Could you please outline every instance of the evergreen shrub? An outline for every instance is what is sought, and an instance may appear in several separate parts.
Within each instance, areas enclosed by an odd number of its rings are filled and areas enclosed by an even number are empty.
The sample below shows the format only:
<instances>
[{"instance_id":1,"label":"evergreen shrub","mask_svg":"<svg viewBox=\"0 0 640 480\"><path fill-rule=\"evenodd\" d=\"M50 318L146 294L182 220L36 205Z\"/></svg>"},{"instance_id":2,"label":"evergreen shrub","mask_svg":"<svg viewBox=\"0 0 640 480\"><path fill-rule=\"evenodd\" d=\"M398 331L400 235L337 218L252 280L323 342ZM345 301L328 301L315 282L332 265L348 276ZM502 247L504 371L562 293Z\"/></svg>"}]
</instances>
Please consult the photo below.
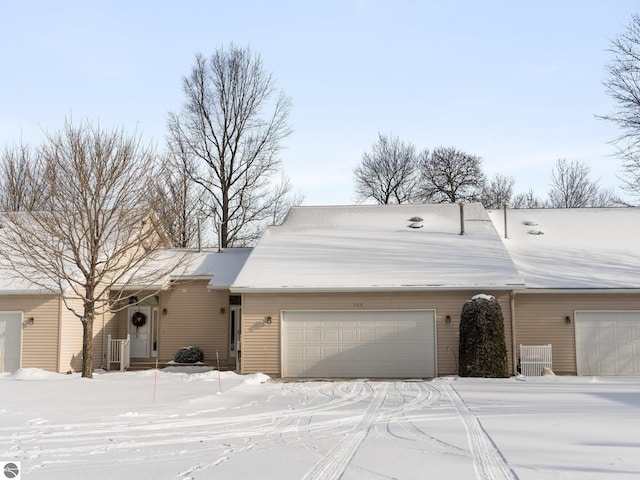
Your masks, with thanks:
<instances>
[{"instance_id":1,"label":"evergreen shrub","mask_svg":"<svg viewBox=\"0 0 640 480\"><path fill-rule=\"evenodd\" d=\"M504 318L499 303L491 295L477 295L466 302L463 307L460 321L459 350L459 376L466 377L500 378L509 377L507 351L504 330Z\"/></svg>"}]
</instances>

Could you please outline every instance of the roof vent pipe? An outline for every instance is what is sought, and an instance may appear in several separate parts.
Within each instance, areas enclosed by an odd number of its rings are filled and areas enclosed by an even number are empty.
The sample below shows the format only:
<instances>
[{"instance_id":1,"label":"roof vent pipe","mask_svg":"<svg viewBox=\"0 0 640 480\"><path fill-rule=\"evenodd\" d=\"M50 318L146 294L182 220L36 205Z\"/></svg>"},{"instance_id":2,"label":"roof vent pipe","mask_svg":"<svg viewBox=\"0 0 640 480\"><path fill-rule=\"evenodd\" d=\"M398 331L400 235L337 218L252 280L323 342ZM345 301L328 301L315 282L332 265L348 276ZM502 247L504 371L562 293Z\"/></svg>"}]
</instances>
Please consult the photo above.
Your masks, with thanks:
<instances>
[{"instance_id":1,"label":"roof vent pipe","mask_svg":"<svg viewBox=\"0 0 640 480\"><path fill-rule=\"evenodd\" d=\"M507 213L508 207L508 202L505 201L503 204L504 216L504 238L507 239L508 237L507 217L508 217Z\"/></svg>"},{"instance_id":2,"label":"roof vent pipe","mask_svg":"<svg viewBox=\"0 0 640 480\"><path fill-rule=\"evenodd\" d=\"M197 238L198 252L202 252L202 229L201 223L202 219L201 215L197 215Z\"/></svg>"},{"instance_id":3,"label":"roof vent pipe","mask_svg":"<svg viewBox=\"0 0 640 480\"><path fill-rule=\"evenodd\" d=\"M218 251L219 253L222 252L222 222L218 223Z\"/></svg>"},{"instance_id":4,"label":"roof vent pipe","mask_svg":"<svg viewBox=\"0 0 640 480\"><path fill-rule=\"evenodd\" d=\"M464 215L464 205L461 201L459 204L460 214L460 235L465 235Z\"/></svg>"}]
</instances>

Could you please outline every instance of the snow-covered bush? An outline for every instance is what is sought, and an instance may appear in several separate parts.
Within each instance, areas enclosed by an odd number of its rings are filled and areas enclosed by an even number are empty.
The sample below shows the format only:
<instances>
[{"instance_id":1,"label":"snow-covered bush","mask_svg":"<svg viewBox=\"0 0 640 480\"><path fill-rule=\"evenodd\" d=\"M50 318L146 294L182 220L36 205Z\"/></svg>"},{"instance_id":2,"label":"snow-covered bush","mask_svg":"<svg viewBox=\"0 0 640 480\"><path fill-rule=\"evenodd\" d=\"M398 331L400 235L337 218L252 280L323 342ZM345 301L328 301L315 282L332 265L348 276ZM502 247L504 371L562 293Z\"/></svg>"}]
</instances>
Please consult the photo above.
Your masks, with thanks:
<instances>
[{"instance_id":1,"label":"snow-covered bush","mask_svg":"<svg viewBox=\"0 0 640 480\"><path fill-rule=\"evenodd\" d=\"M177 351L174 357L174 361L178 363L193 363L202 362L204 359L204 353L199 347L195 346L191 346L187 347L183 347Z\"/></svg>"},{"instance_id":2,"label":"snow-covered bush","mask_svg":"<svg viewBox=\"0 0 640 480\"><path fill-rule=\"evenodd\" d=\"M462 310L460 325L459 348L459 375L465 377L475 377L494 378L509 377L507 351L504 330L504 318L499 303L491 295L477 295L465 303Z\"/></svg>"}]
</instances>

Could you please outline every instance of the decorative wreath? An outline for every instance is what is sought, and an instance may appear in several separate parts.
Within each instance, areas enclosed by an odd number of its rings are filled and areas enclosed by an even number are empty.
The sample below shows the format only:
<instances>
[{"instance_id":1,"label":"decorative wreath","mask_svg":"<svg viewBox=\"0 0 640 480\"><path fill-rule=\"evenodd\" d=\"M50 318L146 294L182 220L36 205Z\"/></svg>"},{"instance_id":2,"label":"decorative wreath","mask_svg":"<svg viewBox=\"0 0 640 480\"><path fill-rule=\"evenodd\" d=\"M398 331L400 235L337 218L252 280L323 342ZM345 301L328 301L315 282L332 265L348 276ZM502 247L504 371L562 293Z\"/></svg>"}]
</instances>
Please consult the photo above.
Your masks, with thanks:
<instances>
[{"instance_id":1,"label":"decorative wreath","mask_svg":"<svg viewBox=\"0 0 640 480\"><path fill-rule=\"evenodd\" d=\"M137 328L144 326L146 322L146 315L143 313L138 311L138 312L133 313L132 318L131 320L133 325Z\"/></svg>"}]
</instances>

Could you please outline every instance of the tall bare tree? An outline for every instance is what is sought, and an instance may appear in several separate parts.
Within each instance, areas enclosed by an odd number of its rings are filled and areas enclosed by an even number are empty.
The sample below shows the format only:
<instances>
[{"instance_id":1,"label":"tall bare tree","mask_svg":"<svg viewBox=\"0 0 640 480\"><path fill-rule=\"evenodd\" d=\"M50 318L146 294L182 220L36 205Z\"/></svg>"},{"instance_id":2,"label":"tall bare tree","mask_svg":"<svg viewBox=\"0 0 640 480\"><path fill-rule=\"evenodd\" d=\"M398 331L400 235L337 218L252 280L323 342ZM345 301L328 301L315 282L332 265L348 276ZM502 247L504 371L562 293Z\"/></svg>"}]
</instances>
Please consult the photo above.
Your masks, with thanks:
<instances>
[{"instance_id":1,"label":"tall bare tree","mask_svg":"<svg viewBox=\"0 0 640 480\"><path fill-rule=\"evenodd\" d=\"M4 270L46 290L61 295L67 308L81 321L83 329L82 376L92 378L93 325L96 314L113 308L119 297L131 289L145 289L163 279L179 264L178 256L166 263L153 261L167 245L164 236L158 233L150 213L153 208L156 176L154 152L141 144L137 137L128 136L121 131L105 132L87 122L76 127L68 121L62 130L49 134L39 151L37 164L29 167L24 179L30 189L44 184L46 194L36 211L25 207L16 213L10 204L2 203L3 227L0 231L0 263Z\"/></svg>"},{"instance_id":2,"label":"tall bare tree","mask_svg":"<svg viewBox=\"0 0 640 480\"><path fill-rule=\"evenodd\" d=\"M614 142L623 161L623 189L636 197L640 197L640 15L634 14L625 31L610 43L610 51L613 57L606 67L608 75L604 83L607 92L614 102L615 106L613 112L599 117L614 123L619 127L621 132Z\"/></svg>"},{"instance_id":3,"label":"tall bare tree","mask_svg":"<svg viewBox=\"0 0 640 480\"><path fill-rule=\"evenodd\" d=\"M193 169L191 158L183 155L179 152L171 152L164 158L159 188L163 194L159 200L157 210L158 217L165 231L170 238L174 246L182 248L193 248L198 244L199 234L199 219L205 216L205 205L204 192L201 186L192 180L189 172Z\"/></svg>"},{"instance_id":4,"label":"tall bare tree","mask_svg":"<svg viewBox=\"0 0 640 480\"><path fill-rule=\"evenodd\" d=\"M607 207L620 205L620 201L611 190L601 189L599 185L599 180L590 180L590 166L577 161L568 162L564 159L559 159L552 170L551 179L551 188L548 195L548 203L550 207L555 208Z\"/></svg>"},{"instance_id":5,"label":"tall bare tree","mask_svg":"<svg viewBox=\"0 0 640 480\"><path fill-rule=\"evenodd\" d=\"M486 208L501 208L506 203L510 203L513 195L513 187L515 183L515 178L498 173L489 181L485 183L482 189L481 201Z\"/></svg>"},{"instance_id":6,"label":"tall bare tree","mask_svg":"<svg viewBox=\"0 0 640 480\"><path fill-rule=\"evenodd\" d=\"M282 92L276 92L272 75L265 71L261 58L246 48L238 48L232 45L228 49L220 48L209 59L198 53L191 74L183 79L183 89L186 99L181 112L169 114L168 137L173 149L183 151L194 160L194 169L190 171L191 178L207 192L207 206L221 229L222 246L243 246L257 239L263 226L273 217L272 193L277 187L272 186L272 179L279 172L282 142L291 132L288 121L292 100Z\"/></svg>"},{"instance_id":7,"label":"tall bare tree","mask_svg":"<svg viewBox=\"0 0 640 480\"><path fill-rule=\"evenodd\" d=\"M404 203L410 203L417 198L417 157L414 145L401 141L397 136L378 134L378 141L372 145L371 152L364 152L361 164L354 169L355 189L358 200L363 201L372 199L379 204Z\"/></svg>"},{"instance_id":8,"label":"tall bare tree","mask_svg":"<svg viewBox=\"0 0 640 480\"><path fill-rule=\"evenodd\" d=\"M480 199L485 179L481 166L482 161L480 157L466 153L453 147L437 147L430 153L425 151L420 154L420 166L422 195L425 201L441 203L455 203L463 201L476 201Z\"/></svg>"}]
</instances>

